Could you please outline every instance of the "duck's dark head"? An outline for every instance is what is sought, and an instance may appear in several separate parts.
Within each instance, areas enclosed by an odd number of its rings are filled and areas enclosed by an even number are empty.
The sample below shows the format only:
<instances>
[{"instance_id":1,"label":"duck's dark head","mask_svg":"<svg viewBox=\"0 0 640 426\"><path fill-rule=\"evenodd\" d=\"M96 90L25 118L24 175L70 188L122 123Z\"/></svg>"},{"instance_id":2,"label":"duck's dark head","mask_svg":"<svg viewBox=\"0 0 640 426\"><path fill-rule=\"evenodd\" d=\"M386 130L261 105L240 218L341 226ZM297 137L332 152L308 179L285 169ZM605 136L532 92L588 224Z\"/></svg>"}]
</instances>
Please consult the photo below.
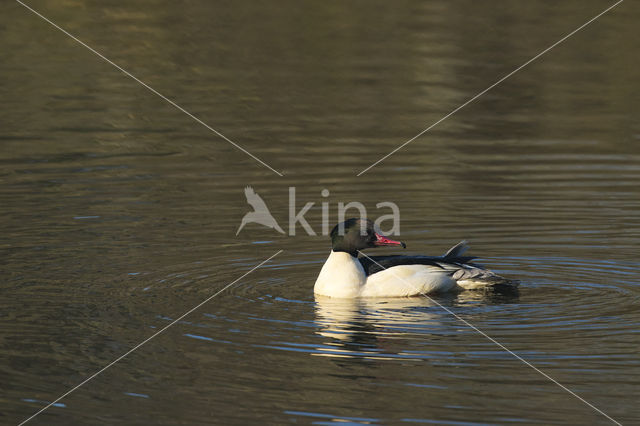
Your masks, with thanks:
<instances>
[{"instance_id":1,"label":"duck's dark head","mask_svg":"<svg viewBox=\"0 0 640 426\"><path fill-rule=\"evenodd\" d=\"M351 218L335 226L330 233L332 241L332 247L333 251L349 252L352 256L357 257L358 251L364 249L385 246L401 246L406 249L405 243L389 239L376 232L372 221L365 219Z\"/></svg>"}]
</instances>

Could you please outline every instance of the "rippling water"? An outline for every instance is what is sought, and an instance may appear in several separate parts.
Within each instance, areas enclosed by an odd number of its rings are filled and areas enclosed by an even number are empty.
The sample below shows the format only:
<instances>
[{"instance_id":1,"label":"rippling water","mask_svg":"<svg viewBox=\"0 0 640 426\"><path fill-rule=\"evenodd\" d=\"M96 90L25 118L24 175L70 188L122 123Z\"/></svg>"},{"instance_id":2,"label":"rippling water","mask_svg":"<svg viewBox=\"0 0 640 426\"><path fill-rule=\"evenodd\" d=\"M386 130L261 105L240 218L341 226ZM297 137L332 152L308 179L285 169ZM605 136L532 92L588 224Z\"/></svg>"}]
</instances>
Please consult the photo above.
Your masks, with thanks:
<instances>
[{"instance_id":1,"label":"rippling water","mask_svg":"<svg viewBox=\"0 0 640 426\"><path fill-rule=\"evenodd\" d=\"M1 298L0 303L0 423L17 424L281 249L282 253L31 421L35 424L230 424L263 423L607 424L611 421L461 322L466 320L622 424L639 423L640 364L639 351L640 132L637 62L639 7L627 1L376 167L356 178L358 172L610 5L597 1L559 3L383 2L245 4L193 1L172 4L34 0L30 5L284 174L277 176L17 4L3 4L0 127ZM335 222L339 202L362 201L374 217L389 211L375 208L379 201L394 201L401 209L401 233L411 252L436 255L465 238L489 268L523 282L517 294L466 293L428 298L349 301L313 298L312 285L329 249L327 237L307 235L300 226L294 238L251 224L235 235L247 207L243 188L252 184L285 230L290 186L296 186L296 207L315 202L306 218L319 235L323 201Z\"/></svg>"}]
</instances>

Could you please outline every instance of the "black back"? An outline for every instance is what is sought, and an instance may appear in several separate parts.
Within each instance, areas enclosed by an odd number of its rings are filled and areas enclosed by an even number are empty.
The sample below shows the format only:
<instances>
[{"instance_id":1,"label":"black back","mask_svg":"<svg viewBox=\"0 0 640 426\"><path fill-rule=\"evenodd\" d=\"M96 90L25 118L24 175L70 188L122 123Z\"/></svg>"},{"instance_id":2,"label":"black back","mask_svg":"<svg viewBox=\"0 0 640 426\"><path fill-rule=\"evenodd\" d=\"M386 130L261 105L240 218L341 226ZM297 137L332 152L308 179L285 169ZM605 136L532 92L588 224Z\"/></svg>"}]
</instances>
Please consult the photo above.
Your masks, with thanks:
<instances>
[{"instance_id":1,"label":"black back","mask_svg":"<svg viewBox=\"0 0 640 426\"><path fill-rule=\"evenodd\" d=\"M480 266L469 262L476 257L466 256L417 256L395 255L377 256L359 257L359 260L368 276L394 266L405 265L427 265L445 269L441 264L449 264L462 266L465 265L473 267L478 267Z\"/></svg>"}]
</instances>

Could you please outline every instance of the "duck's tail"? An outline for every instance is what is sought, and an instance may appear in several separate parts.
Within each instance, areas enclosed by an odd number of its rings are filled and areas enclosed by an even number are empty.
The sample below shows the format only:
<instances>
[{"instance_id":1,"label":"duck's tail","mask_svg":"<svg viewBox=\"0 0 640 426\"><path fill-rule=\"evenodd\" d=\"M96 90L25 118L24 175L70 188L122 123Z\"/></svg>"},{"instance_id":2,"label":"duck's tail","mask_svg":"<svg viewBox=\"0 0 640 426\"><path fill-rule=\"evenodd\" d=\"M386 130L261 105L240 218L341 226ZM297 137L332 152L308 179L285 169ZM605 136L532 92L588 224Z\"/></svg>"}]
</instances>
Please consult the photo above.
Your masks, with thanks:
<instances>
[{"instance_id":1,"label":"duck's tail","mask_svg":"<svg viewBox=\"0 0 640 426\"><path fill-rule=\"evenodd\" d=\"M516 290L519 284L519 281L506 278L487 270L474 268L470 271L464 270L459 271L464 271L461 277L456 279L457 285L463 289L468 290Z\"/></svg>"},{"instance_id":2,"label":"duck's tail","mask_svg":"<svg viewBox=\"0 0 640 426\"><path fill-rule=\"evenodd\" d=\"M466 241L461 241L446 252L443 256L445 261L451 262L459 265L459 268L453 273L452 278L456 280L458 285L465 290L510 289L515 289L519 285L519 281L506 278L484 268L484 266L470 262L477 257L469 256L461 256L466 252L469 247Z\"/></svg>"}]
</instances>

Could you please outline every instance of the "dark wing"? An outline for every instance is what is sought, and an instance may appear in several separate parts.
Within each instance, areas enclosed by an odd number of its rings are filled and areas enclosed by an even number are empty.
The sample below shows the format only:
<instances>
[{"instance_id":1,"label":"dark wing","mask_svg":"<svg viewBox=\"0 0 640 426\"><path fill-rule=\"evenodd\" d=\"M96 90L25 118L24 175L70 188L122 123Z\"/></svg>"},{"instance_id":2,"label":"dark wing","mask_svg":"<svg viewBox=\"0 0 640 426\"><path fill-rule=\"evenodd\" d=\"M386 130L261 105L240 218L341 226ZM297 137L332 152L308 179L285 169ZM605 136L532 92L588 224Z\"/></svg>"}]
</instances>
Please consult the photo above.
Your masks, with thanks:
<instances>
[{"instance_id":1,"label":"dark wing","mask_svg":"<svg viewBox=\"0 0 640 426\"><path fill-rule=\"evenodd\" d=\"M447 258L454 258L459 257L470 248L465 240L463 240L448 250L442 257Z\"/></svg>"},{"instance_id":2,"label":"dark wing","mask_svg":"<svg viewBox=\"0 0 640 426\"><path fill-rule=\"evenodd\" d=\"M368 276L380 271L396 266L403 265L425 265L434 266L442 269L451 270L445 265L455 265L477 267L481 266L470 262L476 257L468 256L460 256L468 248L464 241L451 248L444 256L410 256L400 255L360 257L359 260Z\"/></svg>"},{"instance_id":3,"label":"dark wing","mask_svg":"<svg viewBox=\"0 0 640 426\"><path fill-rule=\"evenodd\" d=\"M418 264L423 265L428 265L443 268L437 262L435 257L421 256L390 255L391 256L378 256L360 257L359 259L365 271L367 276L395 266L404 265L414 265Z\"/></svg>"},{"instance_id":4,"label":"dark wing","mask_svg":"<svg viewBox=\"0 0 640 426\"><path fill-rule=\"evenodd\" d=\"M477 268L483 268L478 264L472 263L470 262L478 257L472 256L462 256L469 248L466 241L463 240L454 246L450 249L442 256L438 257L439 261L446 263L460 265L465 265Z\"/></svg>"}]
</instances>

